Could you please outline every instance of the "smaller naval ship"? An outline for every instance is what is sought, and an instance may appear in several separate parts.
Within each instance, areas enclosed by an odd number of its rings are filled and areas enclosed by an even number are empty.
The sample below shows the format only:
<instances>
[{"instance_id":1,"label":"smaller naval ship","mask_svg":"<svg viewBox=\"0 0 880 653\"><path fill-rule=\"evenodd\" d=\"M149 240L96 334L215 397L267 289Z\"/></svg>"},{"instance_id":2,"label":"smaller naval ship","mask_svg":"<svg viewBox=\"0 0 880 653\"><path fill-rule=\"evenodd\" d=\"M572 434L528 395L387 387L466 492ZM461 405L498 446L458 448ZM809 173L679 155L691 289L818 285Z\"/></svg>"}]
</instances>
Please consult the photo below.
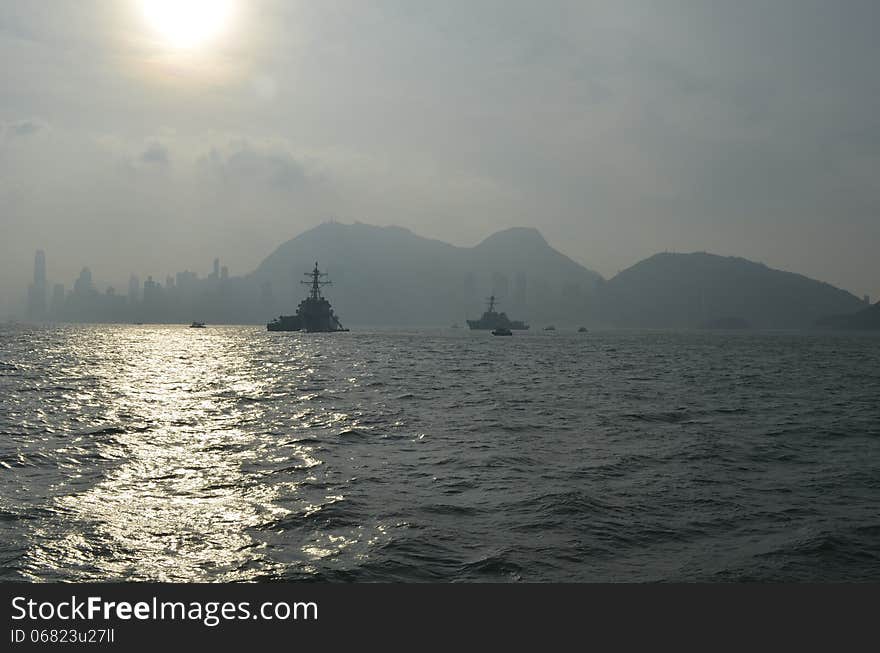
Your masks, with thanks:
<instances>
[{"instance_id":1,"label":"smaller naval ship","mask_svg":"<svg viewBox=\"0 0 880 653\"><path fill-rule=\"evenodd\" d=\"M267 324L267 331L343 332L350 330L343 327L327 299L322 296L321 286L330 285L331 281L322 279L328 274L320 272L317 261L313 270L305 274L310 280L300 282L311 287L308 296L300 302L295 315L282 315Z\"/></svg>"},{"instance_id":2,"label":"smaller naval ship","mask_svg":"<svg viewBox=\"0 0 880 653\"><path fill-rule=\"evenodd\" d=\"M525 330L530 329L528 325L521 321L511 321L505 313L495 311L496 301L494 294L487 299L488 307L486 311L479 320L467 320L467 324L471 330Z\"/></svg>"}]
</instances>

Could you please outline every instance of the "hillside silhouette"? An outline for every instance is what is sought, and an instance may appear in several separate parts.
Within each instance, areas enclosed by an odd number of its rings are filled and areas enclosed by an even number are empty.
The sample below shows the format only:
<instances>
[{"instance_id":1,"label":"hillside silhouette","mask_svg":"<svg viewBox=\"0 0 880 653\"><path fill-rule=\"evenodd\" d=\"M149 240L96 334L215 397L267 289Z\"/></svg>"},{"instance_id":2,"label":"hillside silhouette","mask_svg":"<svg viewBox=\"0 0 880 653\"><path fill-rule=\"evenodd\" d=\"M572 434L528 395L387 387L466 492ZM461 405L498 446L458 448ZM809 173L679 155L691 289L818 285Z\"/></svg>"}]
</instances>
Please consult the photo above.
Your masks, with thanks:
<instances>
[{"instance_id":1,"label":"hillside silhouette","mask_svg":"<svg viewBox=\"0 0 880 653\"><path fill-rule=\"evenodd\" d=\"M346 322L371 325L443 326L481 315L487 295L495 294L502 309L515 317L530 320L583 319L594 309L593 300L601 276L553 249L535 228L513 228L495 233L474 247L457 247L440 241L421 237L404 228L326 222L282 244L247 277L271 296L272 312L291 311L304 293L298 281L318 260L334 284L325 291Z\"/></svg>"},{"instance_id":2,"label":"hillside silhouette","mask_svg":"<svg viewBox=\"0 0 880 653\"><path fill-rule=\"evenodd\" d=\"M653 328L700 328L726 322L744 324L757 328L781 329L810 327L821 316L853 312L864 306L862 301L850 293L828 284L797 274L778 270L739 257L726 257L701 252L685 254L661 252L623 271L602 286L599 293L602 318L613 326Z\"/></svg>"},{"instance_id":3,"label":"hillside silhouette","mask_svg":"<svg viewBox=\"0 0 880 653\"><path fill-rule=\"evenodd\" d=\"M876 330L880 329L880 302L855 313L829 316L818 320L816 325L824 328L856 330Z\"/></svg>"},{"instance_id":4,"label":"hillside silhouette","mask_svg":"<svg viewBox=\"0 0 880 653\"><path fill-rule=\"evenodd\" d=\"M191 322L264 324L281 314L293 314L308 290L301 283L317 261L333 283L323 290L346 326L407 327L465 325L465 320L479 318L492 294L499 310L538 329L546 325L603 327L740 329L749 328L813 328L821 318L843 326L850 318L860 324L876 319L873 311L857 317L865 307L863 301L848 292L822 282L740 258L701 253L657 254L632 266L608 281L550 246L536 228L511 228L494 233L473 247L460 247L418 235L404 228L326 222L281 244L250 273L239 277L215 272L205 279L183 272L163 284L148 277L140 299L111 291L100 293L85 267L73 291L45 317L55 321L90 322Z\"/></svg>"}]
</instances>

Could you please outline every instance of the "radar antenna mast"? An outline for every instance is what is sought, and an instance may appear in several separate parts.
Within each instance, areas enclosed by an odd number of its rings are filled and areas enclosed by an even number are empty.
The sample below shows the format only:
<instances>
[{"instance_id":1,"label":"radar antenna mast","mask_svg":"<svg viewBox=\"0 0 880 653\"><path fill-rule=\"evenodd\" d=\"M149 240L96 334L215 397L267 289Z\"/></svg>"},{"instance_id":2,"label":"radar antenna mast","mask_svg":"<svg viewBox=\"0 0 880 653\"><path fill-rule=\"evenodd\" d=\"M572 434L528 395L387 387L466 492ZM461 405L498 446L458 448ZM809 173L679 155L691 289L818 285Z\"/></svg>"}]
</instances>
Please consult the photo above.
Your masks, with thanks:
<instances>
[{"instance_id":1,"label":"radar antenna mast","mask_svg":"<svg viewBox=\"0 0 880 653\"><path fill-rule=\"evenodd\" d=\"M322 280L322 277L328 277L327 273L320 272L316 260L315 266L312 272L303 274L304 276L309 277L311 281L300 281L301 284L311 286L310 294L310 298L315 301L322 299L321 294L320 287L324 285L332 285L332 282L328 280Z\"/></svg>"}]
</instances>

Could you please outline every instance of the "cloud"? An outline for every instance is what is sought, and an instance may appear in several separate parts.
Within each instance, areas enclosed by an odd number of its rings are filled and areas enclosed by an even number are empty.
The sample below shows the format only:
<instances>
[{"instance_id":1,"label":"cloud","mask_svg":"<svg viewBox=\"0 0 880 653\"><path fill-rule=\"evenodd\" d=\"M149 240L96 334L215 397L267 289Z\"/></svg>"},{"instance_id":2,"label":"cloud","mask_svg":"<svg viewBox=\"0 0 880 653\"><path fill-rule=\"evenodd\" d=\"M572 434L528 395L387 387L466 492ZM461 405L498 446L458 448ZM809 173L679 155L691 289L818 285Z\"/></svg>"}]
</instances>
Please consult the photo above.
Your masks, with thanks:
<instances>
[{"instance_id":1,"label":"cloud","mask_svg":"<svg viewBox=\"0 0 880 653\"><path fill-rule=\"evenodd\" d=\"M164 167L170 164L169 149L160 143L152 143L141 153L140 158L142 163L160 166Z\"/></svg>"},{"instance_id":2,"label":"cloud","mask_svg":"<svg viewBox=\"0 0 880 653\"><path fill-rule=\"evenodd\" d=\"M244 140L238 140L225 147L212 147L209 152L199 158L198 165L201 170L225 183L264 186L272 189L291 191L304 188L309 182L309 173L305 164L288 152L279 147L256 145Z\"/></svg>"},{"instance_id":3,"label":"cloud","mask_svg":"<svg viewBox=\"0 0 880 653\"><path fill-rule=\"evenodd\" d=\"M33 119L27 119L3 123L1 131L15 136L24 137L35 134L47 128L48 125L43 120Z\"/></svg>"}]
</instances>

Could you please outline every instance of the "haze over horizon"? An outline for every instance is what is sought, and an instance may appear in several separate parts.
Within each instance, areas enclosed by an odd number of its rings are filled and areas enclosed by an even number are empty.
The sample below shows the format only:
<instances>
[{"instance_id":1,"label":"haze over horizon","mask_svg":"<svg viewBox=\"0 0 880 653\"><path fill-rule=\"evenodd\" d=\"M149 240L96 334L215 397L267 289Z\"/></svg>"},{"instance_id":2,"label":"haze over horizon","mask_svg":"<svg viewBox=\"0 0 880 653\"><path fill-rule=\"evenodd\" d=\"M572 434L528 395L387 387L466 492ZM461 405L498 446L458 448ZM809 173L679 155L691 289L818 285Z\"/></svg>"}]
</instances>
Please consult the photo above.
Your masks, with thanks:
<instances>
[{"instance_id":1,"label":"haze over horizon","mask_svg":"<svg viewBox=\"0 0 880 653\"><path fill-rule=\"evenodd\" d=\"M703 251L743 257L830 283L857 294L880 298L880 181L880 85L874 67L879 6L871 2L680 2L659 6L646 0L623 3L557 2L547 6L516 2L442 3L321 3L227 0L214 24L201 15L172 29L142 0L25 3L0 0L0 84L0 318L22 303L37 248L46 250L50 278L69 287L82 266L90 266L97 280L120 283L131 273L159 278L187 268L205 275L217 255L235 276L250 272L281 243L326 220L402 226L422 236L471 247L496 231L514 226L536 227L554 248L608 278L657 251Z\"/></svg>"}]
</instances>

